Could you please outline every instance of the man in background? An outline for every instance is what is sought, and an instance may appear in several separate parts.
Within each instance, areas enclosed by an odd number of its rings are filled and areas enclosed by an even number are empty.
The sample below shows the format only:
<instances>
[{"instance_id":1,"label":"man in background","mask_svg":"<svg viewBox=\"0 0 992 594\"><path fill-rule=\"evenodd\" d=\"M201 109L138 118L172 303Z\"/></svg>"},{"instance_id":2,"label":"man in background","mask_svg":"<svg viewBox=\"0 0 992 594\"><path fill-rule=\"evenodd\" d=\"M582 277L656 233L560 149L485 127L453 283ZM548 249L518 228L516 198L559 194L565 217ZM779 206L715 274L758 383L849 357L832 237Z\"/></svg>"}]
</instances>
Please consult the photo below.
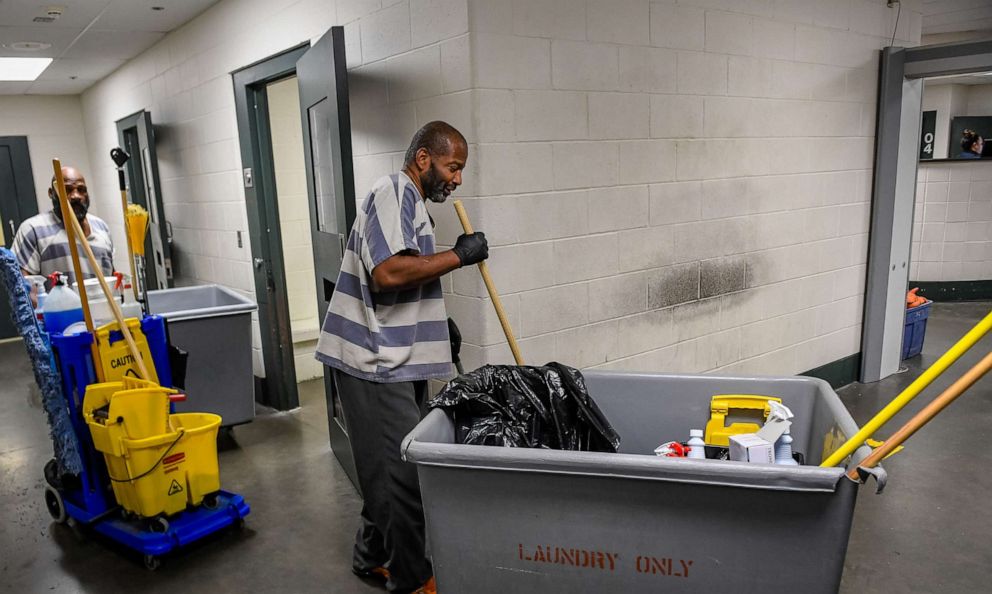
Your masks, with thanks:
<instances>
[{"instance_id":1,"label":"man in background","mask_svg":"<svg viewBox=\"0 0 992 594\"><path fill-rule=\"evenodd\" d=\"M53 176L48 193L54 208L23 221L16 234L12 248L24 275L40 275L46 277L56 271L62 272L75 282L67 235ZM70 165L62 168L69 205L80 224L101 267L100 273L109 277L114 271L114 249L109 228L105 221L88 212L90 203L85 179L80 171ZM79 258L83 278L95 278L96 272L91 269L88 258Z\"/></svg>"}]
</instances>

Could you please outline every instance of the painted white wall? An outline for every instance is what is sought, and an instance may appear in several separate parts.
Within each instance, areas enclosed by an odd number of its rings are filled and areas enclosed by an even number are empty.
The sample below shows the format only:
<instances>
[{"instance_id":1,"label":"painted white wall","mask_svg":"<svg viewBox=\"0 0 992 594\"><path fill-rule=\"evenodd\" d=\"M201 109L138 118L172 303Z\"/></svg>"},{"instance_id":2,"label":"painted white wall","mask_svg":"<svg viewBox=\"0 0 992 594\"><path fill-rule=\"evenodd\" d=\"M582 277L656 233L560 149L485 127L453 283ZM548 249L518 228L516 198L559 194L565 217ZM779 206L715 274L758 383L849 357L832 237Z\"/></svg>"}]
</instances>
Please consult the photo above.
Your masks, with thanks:
<instances>
[{"instance_id":1,"label":"painted white wall","mask_svg":"<svg viewBox=\"0 0 992 594\"><path fill-rule=\"evenodd\" d=\"M934 159L955 158L960 152L960 138L949 138L951 118L962 116L992 116L992 84L982 85L942 84L927 84L925 87L922 110L936 110Z\"/></svg>"},{"instance_id":2,"label":"painted white wall","mask_svg":"<svg viewBox=\"0 0 992 594\"><path fill-rule=\"evenodd\" d=\"M914 223L912 261L910 273L910 281L955 281L992 280L992 162L921 163L918 171Z\"/></svg>"},{"instance_id":3,"label":"painted white wall","mask_svg":"<svg viewBox=\"0 0 992 594\"><path fill-rule=\"evenodd\" d=\"M58 157L64 165L73 165L82 171L90 185L92 175L84 130L80 99L78 96L37 96L12 95L0 97L0 136L27 136L32 171L40 213L52 208L47 192L53 172L51 160ZM104 202L102 194L98 200L96 188L89 186L92 213L107 220L110 211L115 211L119 219L119 194L115 188L108 198L109 202ZM118 200L115 210L113 199Z\"/></svg>"},{"instance_id":4,"label":"painted white wall","mask_svg":"<svg viewBox=\"0 0 992 594\"><path fill-rule=\"evenodd\" d=\"M968 89L966 111L963 115L974 116L992 116L992 84L984 85L971 85Z\"/></svg>"},{"instance_id":5,"label":"painted white wall","mask_svg":"<svg viewBox=\"0 0 992 594\"><path fill-rule=\"evenodd\" d=\"M528 362L539 364L552 359L576 366L622 369L792 374L856 353L860 347L879 48L888 45L897 14L882 1L831 2L793 1L780 2L603 0L470 0L469 12L477 170L470 212L492 242L490 266ZM463 327L466 366L511 360L475 270L453 273L448 310ZM920 37L920 2L904 2L895 44L917 45ZM454 226L447 213L440 226Z\"/></svg>"}]
</instances>

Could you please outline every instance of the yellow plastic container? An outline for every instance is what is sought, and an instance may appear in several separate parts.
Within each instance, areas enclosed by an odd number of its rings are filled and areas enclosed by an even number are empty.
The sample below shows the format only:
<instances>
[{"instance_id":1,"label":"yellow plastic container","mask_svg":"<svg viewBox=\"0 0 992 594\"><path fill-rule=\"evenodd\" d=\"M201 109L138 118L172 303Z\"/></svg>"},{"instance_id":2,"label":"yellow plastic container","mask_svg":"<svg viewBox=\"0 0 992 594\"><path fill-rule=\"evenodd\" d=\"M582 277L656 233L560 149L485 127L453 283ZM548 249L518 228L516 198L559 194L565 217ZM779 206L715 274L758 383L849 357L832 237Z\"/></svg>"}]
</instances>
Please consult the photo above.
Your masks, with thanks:
<instances>
[{"instance_id":1,"label":"yellow plastic container","mask_svg":"<svg viewBox=\"0 0 992 594\"><path fill-rule=\"evenodd\" d=\"M716 446L729 447L729 436L747 433L755 433L761 429L761 425L757 423L737 422L726 425L726 419L728 415L734 414L754 417L763 423L770 412L769 400L781 403L781 398L769 396L755 395L714 395L711 400L711 417L705 428L704 440L706 444Z\"/></svg>"},{"instance_id":2,"label":"yellow plastic container","mask_svg":"<svg viewBox=\"0 0 992 594\"><path fill-rule=\"evenodd\" d=\"M110 337L111 331L119 331L119 326L115 320L94 330L100 354L100 360L105 382L120 381L124 377L138 378L138 373L137 365L128 348L127 342L123 337L111 344ZM157 383L158 377L146 338L141 330L140 321L136 318L129 318L124 320L128 327L147 371L150 377L144 379Z\"/></svg>"},{"instance_id":3,"label":"yellow plastic container","mask_svg":"<svg viewBox=\"0 0 992 594\"><path fill-rule=\"evenodd\" d=\"M95 448L103 453L116 499L127 511L146 517L152 517L162 514L170 515L201 503L205 496L220 489L216 439L221 420L220 416L207 413L168 414L168 395L176 392L140 380L126 378L121 382L94 384L88 388L84 400L83 413L90 430Z\"/></svg>"}]
</instances>

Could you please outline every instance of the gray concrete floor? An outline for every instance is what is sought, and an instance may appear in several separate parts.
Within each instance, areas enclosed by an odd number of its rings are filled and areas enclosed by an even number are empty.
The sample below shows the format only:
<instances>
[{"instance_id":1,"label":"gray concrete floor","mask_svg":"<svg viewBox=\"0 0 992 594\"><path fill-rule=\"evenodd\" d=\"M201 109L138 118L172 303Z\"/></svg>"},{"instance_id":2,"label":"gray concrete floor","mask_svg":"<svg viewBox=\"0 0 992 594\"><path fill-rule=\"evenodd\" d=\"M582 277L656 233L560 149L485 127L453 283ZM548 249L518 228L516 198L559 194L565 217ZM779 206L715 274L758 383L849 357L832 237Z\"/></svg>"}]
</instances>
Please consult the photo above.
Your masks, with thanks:
<instances>
[{"instance_id":1,"label":"gray concrete floor","mask_svg":"<svg viewBox=\"0 0 992 594\"><path fill-rule=\"evenodd\" d=\"M986 441L992 432L992 373L959 398L906 443L906 449L883 462L889 478L885 492L875 496L873 483L859 493L840 592L853 594L912 593L992 593L992 514L987 505L992 488L992 451ZM923 354L903 363L908 370L871 385L853 384L838 391L858 425L862 425L921 374L990 310L990 302L934 304L928 323ZM886 438L992 350L992 336L986 336L880 431L879 439Z\"/></svg>"},{"instance_id":2,"label":"gray concrete floor","mask_svg":"<svg viewBox=\"0 0 992 594\"><path fill-rule=\"evenodd\" d=\"M147 572L138 557L82 528L54 525L44 508L41 469L52 453L47 428L23 346L17 341L0 345L0 592L95 592L128 591L175 593L217 592L368 593L383 590L350 574L351 545L361 501L329 450L321 382L301 384L301 408L285 414L263 410L252 424L237 427L224 442L220 457L223 484L227 489L245 494L252 508L245 531L224 533L168 558L158 572ZM992 454L982 446L992 420L992 379L987 378L910 441L907 449L885 463L890 479L886 492L875 496L871 486L862 489L856 509L841 591L846 594L990 592L992 577L992 515L984 504L992 484L988 471ZM839 391L858 423L865 422L989 310L989 302L933 306L924 354L907 362L908 371L873 385L853 385ZM992 348L992 337L987 337L894 420L884 437Z\"/></svg>"}]
</instances>

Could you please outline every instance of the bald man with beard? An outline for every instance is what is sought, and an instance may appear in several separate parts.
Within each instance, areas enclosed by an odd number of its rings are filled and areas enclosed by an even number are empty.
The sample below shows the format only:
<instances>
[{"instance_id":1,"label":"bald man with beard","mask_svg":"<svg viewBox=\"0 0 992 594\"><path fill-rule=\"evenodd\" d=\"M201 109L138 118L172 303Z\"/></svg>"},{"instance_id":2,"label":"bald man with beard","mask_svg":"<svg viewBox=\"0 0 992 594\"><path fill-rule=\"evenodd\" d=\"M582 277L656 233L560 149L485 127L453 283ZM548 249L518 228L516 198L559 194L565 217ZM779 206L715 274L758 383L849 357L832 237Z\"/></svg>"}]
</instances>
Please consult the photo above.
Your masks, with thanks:
<instances>
[{"instance_id":1,"label":"bald man with beard","mask_svg":"<svg viewBox=\"0 0 992 594\"><path fill-rule=\"evenodd\" d=\"M48 193L53 205L52 209L23 221L16 234L12 248L24 275L38 275L47 276L56 271L67 274L75 282L66 231L55 186L56 181L54 175ZM64 166L62 171L70 207L80 224L101 267L101 272L105 277L114 273L114 248L109 228L105 221L88 212L90 201L84 176L76 167ZM84 278L92 278L96 276L87 259L83 258L80 263Z\"/></svg>"}]
</instances>

